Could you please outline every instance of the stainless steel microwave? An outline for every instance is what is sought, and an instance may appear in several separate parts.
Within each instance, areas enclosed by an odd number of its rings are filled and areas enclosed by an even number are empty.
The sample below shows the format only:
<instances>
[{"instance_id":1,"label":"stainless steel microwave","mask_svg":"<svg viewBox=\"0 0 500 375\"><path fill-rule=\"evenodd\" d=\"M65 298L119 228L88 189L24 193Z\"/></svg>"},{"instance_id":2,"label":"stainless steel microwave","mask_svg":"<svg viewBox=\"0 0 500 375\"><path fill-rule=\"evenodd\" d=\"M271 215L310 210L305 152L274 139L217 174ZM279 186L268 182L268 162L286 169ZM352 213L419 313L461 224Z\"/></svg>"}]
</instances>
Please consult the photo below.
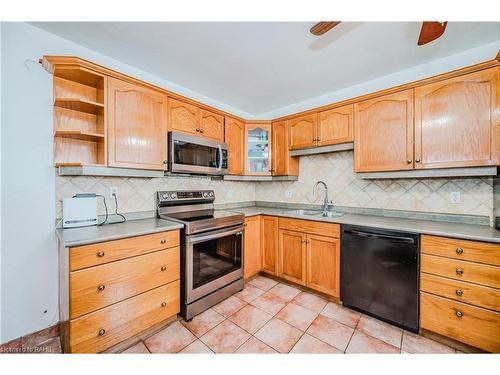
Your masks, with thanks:
<instances>
[{"instance_id":1,"label":"stainless steel microwave","mask_svg":"<svg viewBox=\"0 0 500 375\"><path fill-rule=\"evenodd\" d=\"M169 166L170 173L184 173L210 175L222 175L227 174L228 160L228 156L227 145L224 143L178 132L169 132L168 138Z\"/></svg>"}]
</instances>

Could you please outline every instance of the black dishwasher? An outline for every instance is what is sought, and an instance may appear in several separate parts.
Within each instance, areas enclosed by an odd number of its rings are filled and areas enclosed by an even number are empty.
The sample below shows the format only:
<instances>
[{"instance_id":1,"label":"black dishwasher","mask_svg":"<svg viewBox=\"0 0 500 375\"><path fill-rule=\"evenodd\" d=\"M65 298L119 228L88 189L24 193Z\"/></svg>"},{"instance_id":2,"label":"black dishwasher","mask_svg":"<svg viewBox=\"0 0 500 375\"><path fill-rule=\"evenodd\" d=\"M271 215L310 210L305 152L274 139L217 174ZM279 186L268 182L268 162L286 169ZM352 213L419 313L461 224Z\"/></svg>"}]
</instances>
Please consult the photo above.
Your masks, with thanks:
<instances>
[{"instance_id":1,"label":"black dishwasher","mask_svg":"<svg viewBox=\"0 0 500 375\"><path fill-rule=\"evenodd\" d=\"M345 306L416 333L419 328L419 235L413 233L385 230L343 224L341 238L341 279L340 298Z\"/></svg>"}]
</instances>

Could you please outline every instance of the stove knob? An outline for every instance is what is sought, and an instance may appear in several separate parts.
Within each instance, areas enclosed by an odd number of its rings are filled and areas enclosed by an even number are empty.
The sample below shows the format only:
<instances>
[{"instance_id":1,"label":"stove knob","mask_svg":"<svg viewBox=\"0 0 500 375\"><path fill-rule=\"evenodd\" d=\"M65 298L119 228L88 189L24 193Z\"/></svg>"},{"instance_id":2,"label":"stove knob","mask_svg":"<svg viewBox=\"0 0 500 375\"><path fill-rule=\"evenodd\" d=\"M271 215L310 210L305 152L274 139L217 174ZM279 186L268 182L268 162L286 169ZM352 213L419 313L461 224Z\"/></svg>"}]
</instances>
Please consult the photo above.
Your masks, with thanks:
<instances>
[{"instance_id":1,"label":"stove knob","mask_svg":"<svg viewBox=\"0 0 500 375\"><path fill-rule=\"evenodd\" d=\"M177 194L176 193L172 193L170 196L171 199L176 199L177 198Z\"/></svg>"},{"instance_id":2,"label":"stove knob","mask_svg":"<svg viewBox=\"0 0 500 375\"><path fill-rule=\"evenodd\" d=\"M203 195L203 197L206 197L204 198L208 197L209 193L208 195L208 192L204 192Z\"/></svg>"},{"instance_id":3,"label":"stove knob","mask_svg":"<svg viewBox=\"0 0 500 375\"><path fill-rule=\"evenodd\" d=\"M213 197L214 195L215 194L211 191L209 194L210 197Z\"/></svg>"},{"instance_id":4,"label":"stove knob","mask_svg":"<svg viewBox=\"0 0 500 375\"><path fill-rule=\"evenodd\" d=\"M162 196L163 199L168 199L169 197L168 193L164 193Z\"/></svg>"}]
</instances>

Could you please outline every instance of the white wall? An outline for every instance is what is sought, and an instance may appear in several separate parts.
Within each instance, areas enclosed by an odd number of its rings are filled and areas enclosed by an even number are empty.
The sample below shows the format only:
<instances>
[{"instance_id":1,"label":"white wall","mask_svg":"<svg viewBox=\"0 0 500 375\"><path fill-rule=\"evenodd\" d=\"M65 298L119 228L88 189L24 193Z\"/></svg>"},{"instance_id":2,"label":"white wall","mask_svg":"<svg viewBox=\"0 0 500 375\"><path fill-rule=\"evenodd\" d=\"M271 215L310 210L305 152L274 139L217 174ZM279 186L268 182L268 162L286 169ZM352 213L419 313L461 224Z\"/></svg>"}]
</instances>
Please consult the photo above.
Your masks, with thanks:
<instances>
[{"instance_id":1,"label":"white wall","mask_svg":"<svg viewBox=\"0 0 500 375\"><path fill-rule=\"evenodd\" d=\"M1 291L2 309L0 342L6 342L12 339L50 326L58 321L57 253L54 234L55 210L55 180L52 150L52 77L36 63L42 55L75 55L134 76L166 88L173 88L175 84L161 79L56 36L24 23L2 23L1 41L2 63L2 83L1 190L1 232ZM223 109L223 104L217 105L210 99L211 104ZM193 93L191 97L202 99L199 94ZM190 94L184 88L183 93Z\"/></svg>"},{"instance_id":2,"label":"white wall","mask_svg":"<svg viewBox=\"0 0 500 375\"><path fill-rule=\"evenodd\" d=\"M272 119L332 103L337 102L398 85L436 75L449 71L457 69L490 60L495 58L500 49L500 40L494 42L426 63L369 81L332 92L298 103L261 114L257 117L263 119Z\"/></svg>"}]
</instances>

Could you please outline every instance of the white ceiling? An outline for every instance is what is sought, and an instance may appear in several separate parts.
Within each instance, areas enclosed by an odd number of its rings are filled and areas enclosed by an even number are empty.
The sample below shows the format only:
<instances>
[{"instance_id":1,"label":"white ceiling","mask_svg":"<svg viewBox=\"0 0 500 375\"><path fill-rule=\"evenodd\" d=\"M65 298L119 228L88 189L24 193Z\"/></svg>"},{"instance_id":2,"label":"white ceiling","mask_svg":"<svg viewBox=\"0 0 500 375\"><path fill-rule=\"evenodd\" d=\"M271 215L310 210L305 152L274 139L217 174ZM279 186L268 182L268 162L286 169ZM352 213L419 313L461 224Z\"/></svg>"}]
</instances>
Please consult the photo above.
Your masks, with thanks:
<instances>
[{"instance_id":1,"label":"white ceiling","mask_svg":"<svg viewBox=\"0 0 500 375\"><path fill-rule=\"evenodd\" d=\"M82 22L38 22L33 25L65 38L228 105L253 115L261 114L369 80L500 39L500 23L449 23L443 37L423 47L416 46L421 23L406 22L394 23L387 22L343 23L321 37L312 36L308 30L314 23L294 22L253 22L245 23L211 22L191 22L131 23L99 22L91 24Z\"/></svg>"}]
</instances>

